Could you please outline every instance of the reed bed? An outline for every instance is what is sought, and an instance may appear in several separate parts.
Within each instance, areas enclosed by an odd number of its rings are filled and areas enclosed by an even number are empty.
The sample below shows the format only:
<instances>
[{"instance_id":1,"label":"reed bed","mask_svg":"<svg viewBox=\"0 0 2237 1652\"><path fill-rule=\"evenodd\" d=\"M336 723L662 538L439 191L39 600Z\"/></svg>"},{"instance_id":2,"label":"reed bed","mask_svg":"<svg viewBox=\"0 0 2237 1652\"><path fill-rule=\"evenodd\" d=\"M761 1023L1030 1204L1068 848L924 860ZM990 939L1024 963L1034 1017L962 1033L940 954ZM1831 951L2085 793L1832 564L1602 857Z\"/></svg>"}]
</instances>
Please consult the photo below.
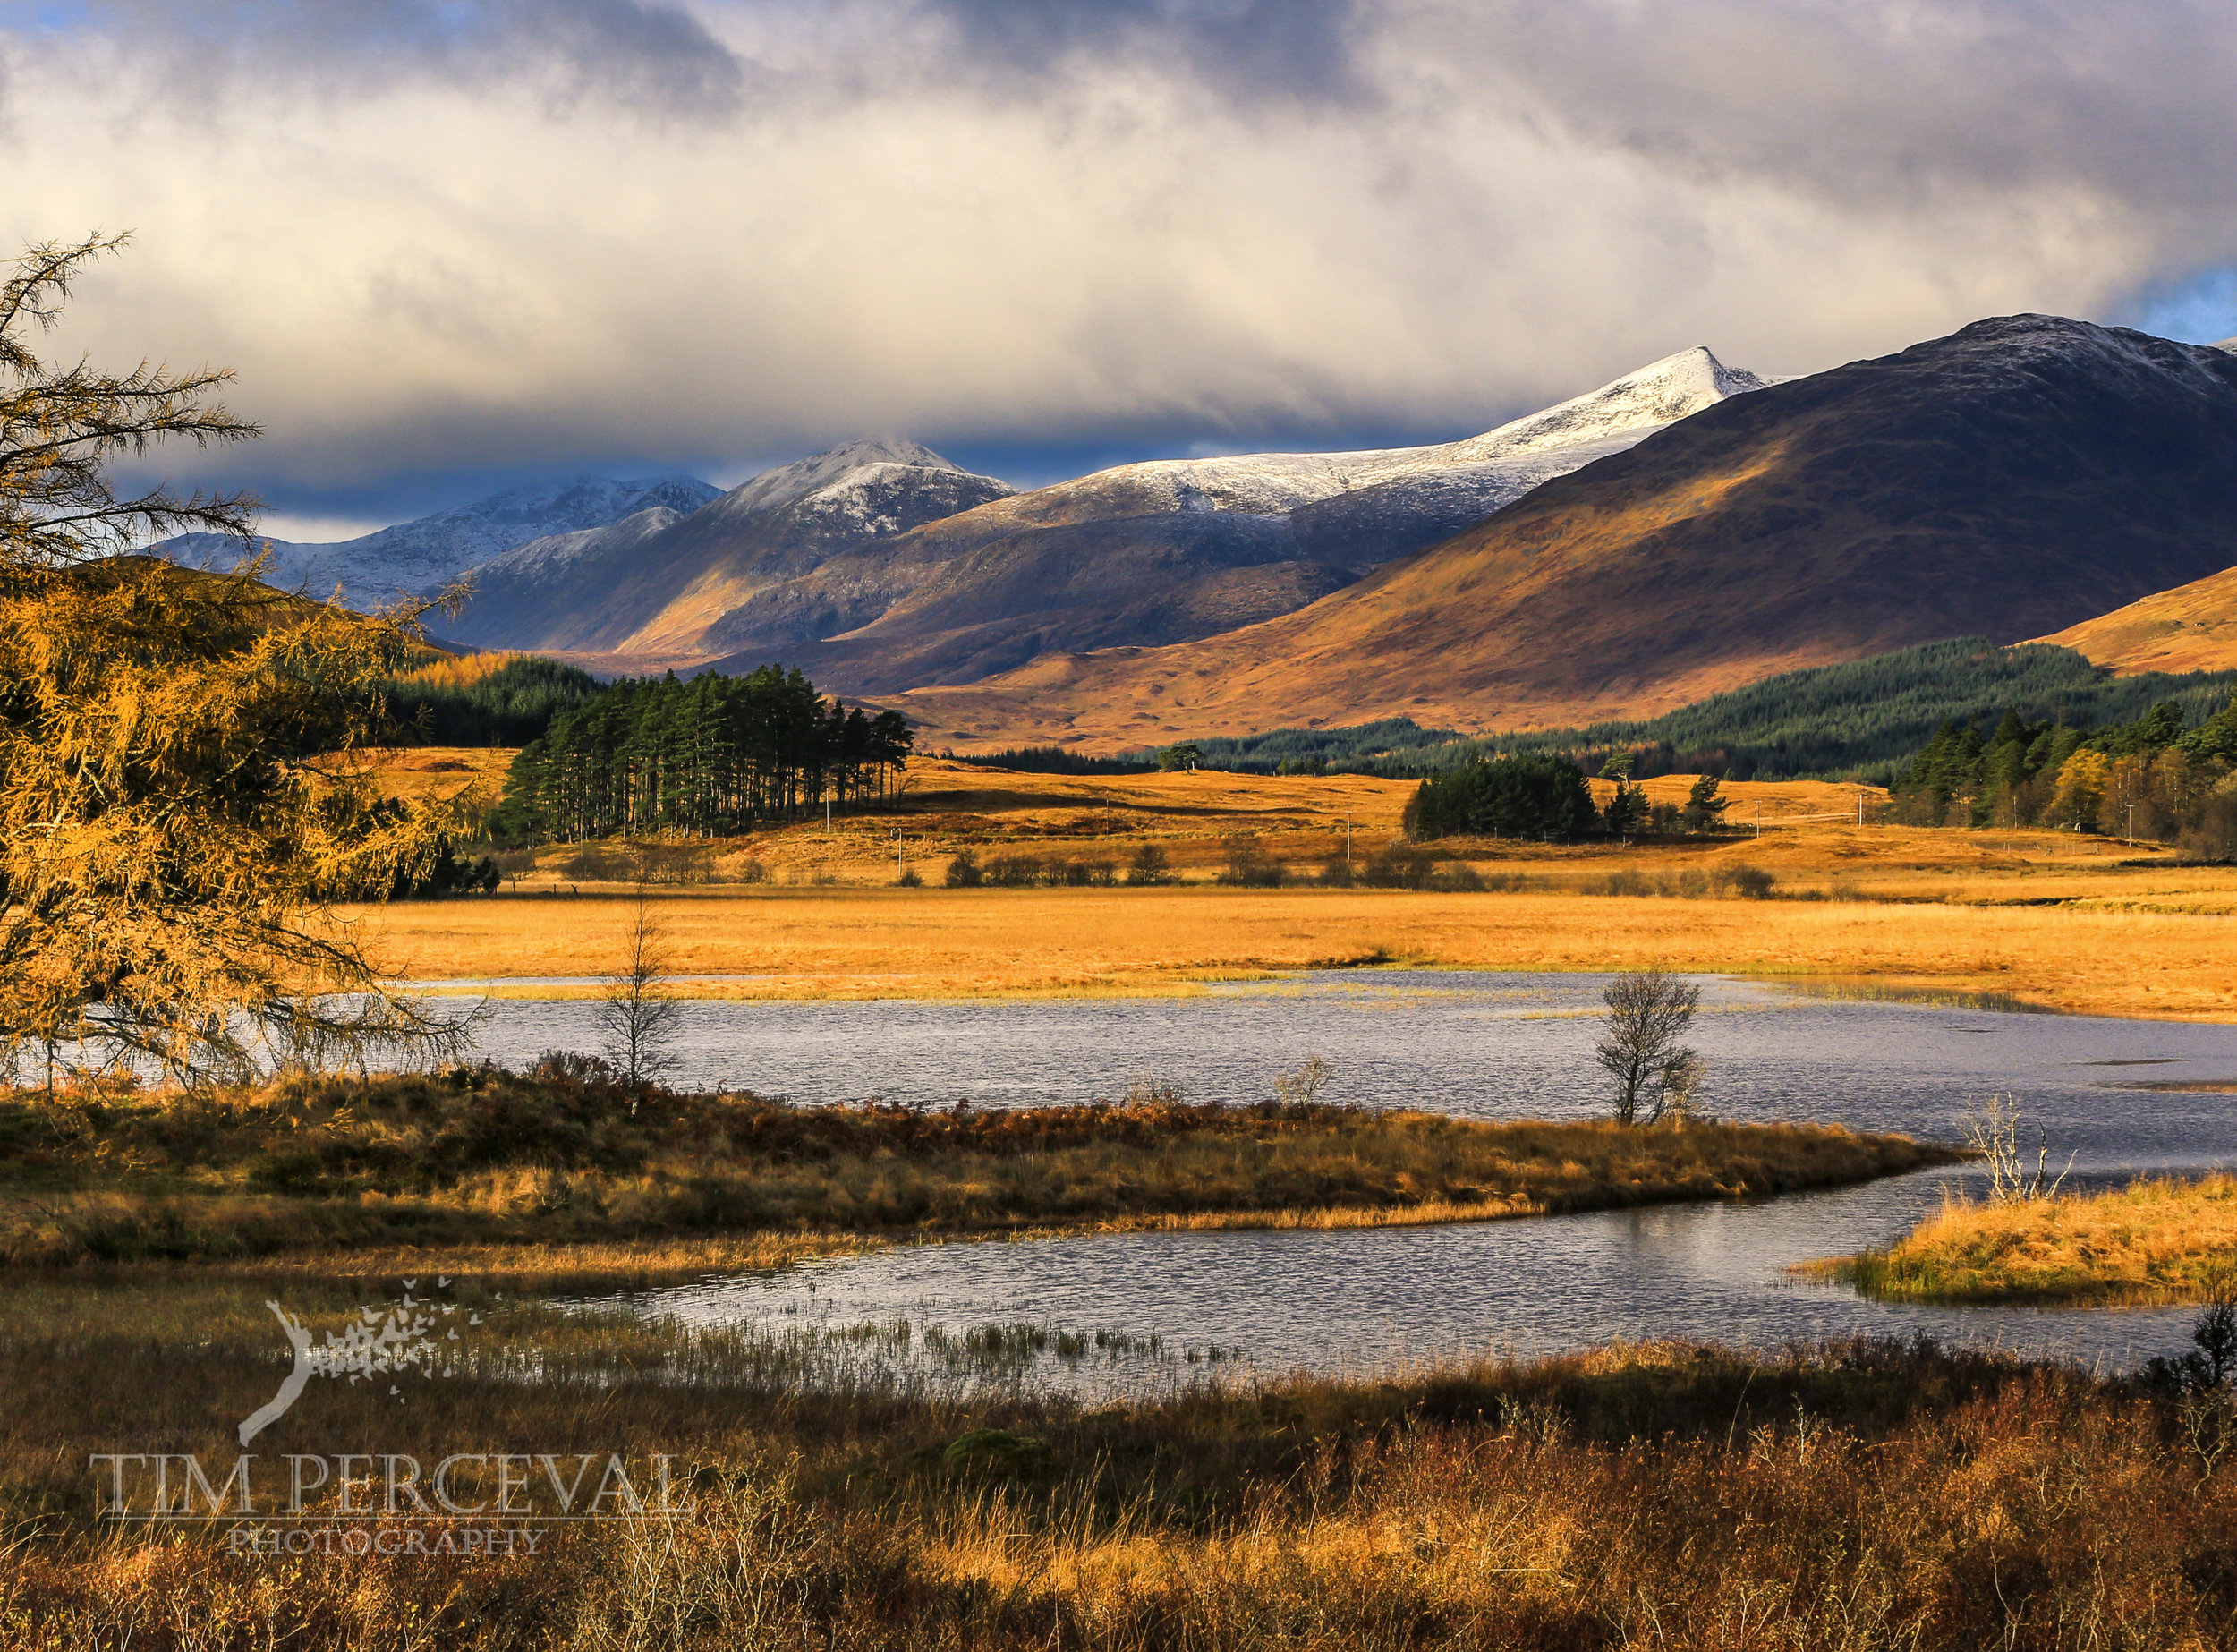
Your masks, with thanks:
<instances>
[{"instance_id":1,"label":"reed bed","mask_svg":"<svg viewBox=\"0 0 2237 1652\"><path fill-rule=\"evenodd\" d=\"M463 1369L421 1385L404 1406L364 1387L318 1384L260 1449L387 1452L667 1452L696 1507L675 1521L560 1529L532 1554L466 1562L319 1554L285 1560L228 1554L222 1530L153 1535L91 1522L85 1452L161 1447L230 1457L229 1421L268 1392L276 1367L222 1333L191 1350L124 1324L60 1340L12 1314L0 1322L0 1481L13 1537L0 1554L0 1632L11 1648L210 1652L268 1646L497 1648L2223 1648L2237 1645L2237 1486L2224 1414L2071 1369L1923 1345L1840 1344L1765 1355L1672 1342L1528 1362L1469 1358L1372 1381L1300 1377L1197 1384L1164 1397L1087 1405L1005 1386L878 1381L879 1331L850 1380L823 1387L807 1353L710 1348L685 1384L647 1369L658 1327L600 1367L589 1354L546 1384Z\"/></svg>"},{"instance_id":2,"label":"reed bed","mask_svg":"<svg viewBox=\"0 0 2237 1652\"><path fill-rule=\"evenodd\" d=\"M1749 1197L1872 1179L1950 1160L1952 1149L1833 1127L1695 1124L1641 1130L1597 1122L1479 1124L1431 1113L1372 1111L1297 1100L1236 1107L1191 1103L1153 1084L1120 1101L1013 1110L863 1105L799 1107L744 1094L685 1092L618 1083L600 1063L553 1057L526 1075L487 1066L438 1075L295 1080L224 1096L106 1094L48 1101L36 1091L0 1102L0 1259L17 1265L118 1265L155 1259L219 1264L295 1253L463 1254L467 1248L557 1246L548 1273L618 1268L645 1273L680 1265L690 1235L760 1247L756 1260L830 1248L839 1236L967 1236L1084 1228L1157 1226L1334 1226L1474 1220L1685 1199ZM477 1273L530 1265L485 1249Z\"/></svg>"},{"instance_id":3,"label":"reed bed","mask_svg":"<svg viewBox=\"0 0 2237 1652\"><path fill-rule=\"evenodd\" d=\"M1958 1304L2025 1301L2079 1306L2140 1306L2225 1300L2237 1296L2237 1177L2216 1174L2193 1179L2145 1176L2122 1188L2095 1194L1982 1203L1956 1194L1890 1248L1812 1265L1816 1272L1851 1282L1861 1293L1886 1299Z\"/></svg>"}]
</instances>

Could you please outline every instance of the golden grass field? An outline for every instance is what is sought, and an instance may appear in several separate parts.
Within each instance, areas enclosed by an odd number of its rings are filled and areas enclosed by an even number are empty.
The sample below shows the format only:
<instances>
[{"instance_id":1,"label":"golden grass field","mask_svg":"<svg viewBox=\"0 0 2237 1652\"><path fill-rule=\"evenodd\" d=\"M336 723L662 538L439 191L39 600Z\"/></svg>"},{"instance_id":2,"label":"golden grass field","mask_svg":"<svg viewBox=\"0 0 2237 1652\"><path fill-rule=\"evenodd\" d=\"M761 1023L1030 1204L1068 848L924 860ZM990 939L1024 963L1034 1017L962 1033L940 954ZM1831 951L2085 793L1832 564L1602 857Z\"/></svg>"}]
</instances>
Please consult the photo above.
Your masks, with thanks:
<instances>
[{"instance_id":1,"label":"golden grass field","mask_svg":"<svg viewBox=\"0 0 2237 1652\"><path fill-rule=\"evenodd\" d=\"M2035 1301L2075 1306L2139 1306L2219 1300L2237 1292L2237 1177L2216 1174L2195 1179L2145 1177L2123 1188L2093 1195L1978 1203L1954 1196L1889 1249L1811 1265L1808 1271L1850 1282L1865 1294L1890 1299L1947 1303Z\"/></svg>"},{"instance_id":2,"label":"golden grass field","mask_svg":"<svg viewBox=\"0 0 2237 1652\"><path fill-rule=\"evenodd\" d=\"M1361 777L1258 777L1206 773L1093 778L1025 775L923 760L897 813L800 823L722 845L710 872L752 858L768 882L662 887L653 892L683 975L744 977L693 985L715 997L838 998L1187 992L1202 981L1303 968L1382 965L1595 972L1659 962L1684 971L1746 973L1924 994L1995 994L2063 1011L2205 1021L2237 1018L2237 869L2182 866L2148 847L2047 831L1968 831L1853 822L1858 788L1817 781L1729 785L1746 832L1731 838L1620 847L1450 841L1436 850L1521 888L1469 893L1302 887L1252 890L1213 886L1229 834L1246 830L1302 877L1342 855L1348 817L1355 864L1395 840L1410 784ZM610 968L634 916L628 884L568 876L566 847L546 850L498 896L361 908L344 915L403 978L496 980L498 992L565 993L592 989L501 984L508 978L583 977ZM1126 864L1144 843L1164 851L1185 881L1176 887L945 890L940 871L957 850ZM457 788L501 769L508 753L405 753L405 784ZM1683 878L1745 864L1777 878L1767 900L1680 898ZM1648 780L1651 798L1682 798L1691 776ZM904 863L930 886L892 887Z\"/></svg>"}]
</instances>

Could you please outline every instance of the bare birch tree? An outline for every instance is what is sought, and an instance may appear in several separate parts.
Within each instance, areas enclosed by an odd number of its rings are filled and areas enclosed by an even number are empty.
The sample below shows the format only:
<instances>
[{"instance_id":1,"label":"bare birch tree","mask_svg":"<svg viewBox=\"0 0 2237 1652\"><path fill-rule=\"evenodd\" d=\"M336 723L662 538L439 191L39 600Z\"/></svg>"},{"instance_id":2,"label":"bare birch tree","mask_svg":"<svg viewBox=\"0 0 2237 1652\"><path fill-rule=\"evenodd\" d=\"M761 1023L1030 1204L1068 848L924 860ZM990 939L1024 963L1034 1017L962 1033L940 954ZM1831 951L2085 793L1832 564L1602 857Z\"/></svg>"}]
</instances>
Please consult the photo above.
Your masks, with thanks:
<instances>
[{"instance_id":1,"label":"bare birch tree","mask_svg":"<svg viewBox=\"0 0 2237 1652\"><path fill-rule=\"evenodd\" d=\"M596 1015L605 1056L631 1086L642 1085L676 1068L678 1062L671 1049L681 1014L681 1005L670 995L666 984L674 968L670 936L650 899L646 886L640 881L635 892L626 952L620 968L603 978L608 990Z\"/></svg>"}]
</instances>

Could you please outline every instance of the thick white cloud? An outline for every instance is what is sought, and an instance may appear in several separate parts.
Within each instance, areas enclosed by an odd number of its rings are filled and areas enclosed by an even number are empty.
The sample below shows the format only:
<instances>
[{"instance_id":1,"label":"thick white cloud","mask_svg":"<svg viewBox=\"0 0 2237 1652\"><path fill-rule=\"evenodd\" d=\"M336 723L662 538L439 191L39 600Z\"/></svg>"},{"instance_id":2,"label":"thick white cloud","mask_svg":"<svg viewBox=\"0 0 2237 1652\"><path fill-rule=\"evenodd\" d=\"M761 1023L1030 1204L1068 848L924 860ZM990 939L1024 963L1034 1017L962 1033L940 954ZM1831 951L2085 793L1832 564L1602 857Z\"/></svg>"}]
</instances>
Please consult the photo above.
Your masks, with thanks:
<instances>
[{"instance_id":1,"label":"thick white cloud","mask_svg":"<svg viewBox=\"0 0 2237 1652\"><path fill-rule=\"evenodd\" d=\"M1341 438L1347 430L1472 429L1695 342L1761 371L1803 371L2021 308L2105 315L2131 292L2237 260L2237 66L2219 4L1802 0L982 0L659 5L629 0L148 4L0 33L0 234L16 240L132 226L137 245L86 285L69 339L101 357L229 362L242 375L235 404L269 427L251 468L299 494L421 473L629 458L732 467L870 430L958 442Z\"/></svg>"}]
</instances>

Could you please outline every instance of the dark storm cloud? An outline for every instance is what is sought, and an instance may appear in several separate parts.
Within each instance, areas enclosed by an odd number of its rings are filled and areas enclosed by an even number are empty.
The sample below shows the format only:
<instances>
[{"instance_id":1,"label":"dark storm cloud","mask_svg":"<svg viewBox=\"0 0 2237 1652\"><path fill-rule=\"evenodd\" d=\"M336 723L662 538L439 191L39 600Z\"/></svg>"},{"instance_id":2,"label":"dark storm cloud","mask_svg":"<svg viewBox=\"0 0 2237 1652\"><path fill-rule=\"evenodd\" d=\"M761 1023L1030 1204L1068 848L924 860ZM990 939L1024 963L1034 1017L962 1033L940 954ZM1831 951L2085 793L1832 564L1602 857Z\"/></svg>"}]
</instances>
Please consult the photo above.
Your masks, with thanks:
<instances>
[{"instance_id":1,"label":"dark storm cloud","mask_svg":"<svg viewBox=\"0 0 2237 1652\"><path fill-rule=\"evenodd\" d=\"M165 0L92 0L84 12L85 28L114 30L116 42L136 58L160 60L189 89L231 97L285 91L296 85L361 92L402 80L426 79L464 87L514 81L533 82L561 104L601 99L653 113L704 117L735 111L748 79L746 66L691 13L673 5L631 0L220 0L184 4Z\"/></svg>"},{"instance_id":2,"label":"dark storm cloud","mask_svg":"<svg viewBox=\"0 0 2237 1652\"><path fill-rule=\"evenodd\" d=\"M1745 172L1850 202L1915 201L1942 187L2019 187L2051 177L2088 183L2131 200L2190 209L2227 204L2237 192L2237 30L2225 0L1941 0L1867 4L1850 0L1497 0L1488 4L1421 7L1411 13L1422 44L1540 106L1574 132L1698 173Z\"/></svg>"}]
</instances>

